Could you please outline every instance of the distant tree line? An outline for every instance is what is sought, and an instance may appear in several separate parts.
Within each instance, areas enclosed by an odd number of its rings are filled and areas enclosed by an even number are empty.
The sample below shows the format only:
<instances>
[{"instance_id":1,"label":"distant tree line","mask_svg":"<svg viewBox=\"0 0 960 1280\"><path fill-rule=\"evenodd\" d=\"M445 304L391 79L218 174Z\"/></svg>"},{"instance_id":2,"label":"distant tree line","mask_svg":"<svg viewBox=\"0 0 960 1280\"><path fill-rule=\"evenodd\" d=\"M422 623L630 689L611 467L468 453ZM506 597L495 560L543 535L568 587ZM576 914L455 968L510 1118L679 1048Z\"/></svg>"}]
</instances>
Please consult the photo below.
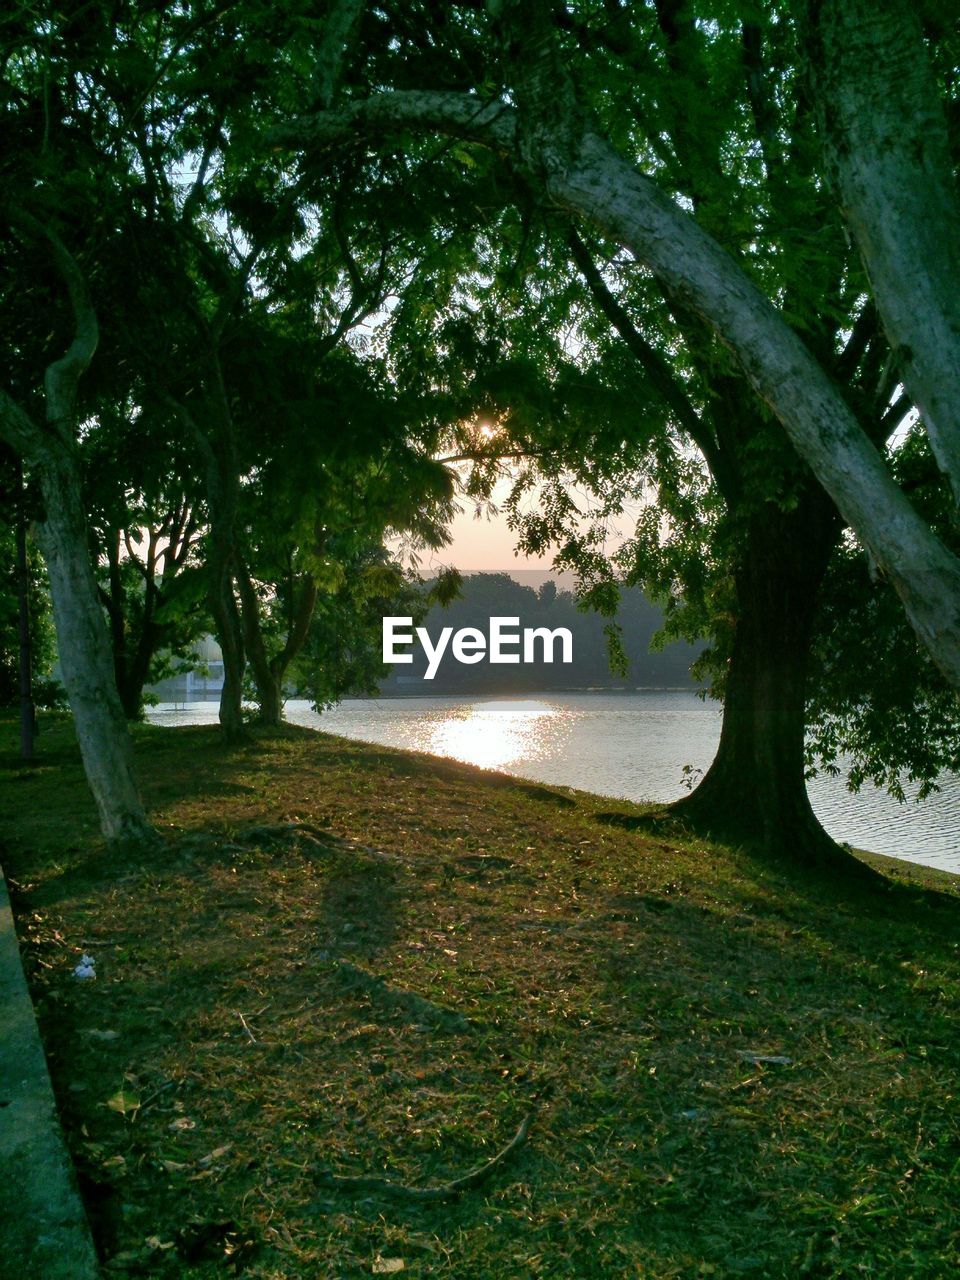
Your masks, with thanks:
<instances>
[{"instance_id":1,"label":"distant tree line","mask_svg":"<svg viewBox=\"0 0 960 1280\"><path fill-rule=\"evenodd\" d=\"M487 634L490 616L519 617L519 628L566 628L572 633L572 664L559 663L559 645L553 664L460 664L447 654L433 680L411 689L410 680L421 680L427 665L421 647L413 646L414 663L395 666L379 688L385 694L510 693L574 689L697 688L690 669L702 647L679 640L651 652L651 643L662 631L663 615L637 588L623 591L615 617L609 622L594 611L581 608L573 591L559 589L554 581L546 581L536 589L505 573L477 573L465 575L459 595L445 605L433 605L421 623L435 638L443 627L460 628L471 627ZM619 636L609 636L611 622L619 631Z\"/></svg>"}]
</instances>

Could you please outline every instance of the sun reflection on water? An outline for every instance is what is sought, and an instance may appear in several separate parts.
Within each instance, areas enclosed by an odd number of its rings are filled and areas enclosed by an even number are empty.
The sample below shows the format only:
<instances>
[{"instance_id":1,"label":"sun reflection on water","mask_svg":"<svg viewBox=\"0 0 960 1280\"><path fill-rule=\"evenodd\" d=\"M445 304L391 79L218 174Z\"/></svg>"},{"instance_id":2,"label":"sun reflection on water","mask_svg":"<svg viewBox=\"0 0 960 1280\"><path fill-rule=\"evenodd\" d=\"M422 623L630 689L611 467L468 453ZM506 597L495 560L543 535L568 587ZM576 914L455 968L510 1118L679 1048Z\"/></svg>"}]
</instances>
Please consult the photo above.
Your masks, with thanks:
<instances>
[{"instance_id":1,"label":"sun reflection on water","mask_svg":"<svg viewBox=\"0 0 960 1280\"><path fill-rule=\"evenodd\" d=\"M541 701L486 701L458 707L433 726L427 751L486 768L501 768L522 759L533 760L545 757L556 749L558 737L563 738L567 729L567 718L561 709Z\"/></svg>"}]
</instances>

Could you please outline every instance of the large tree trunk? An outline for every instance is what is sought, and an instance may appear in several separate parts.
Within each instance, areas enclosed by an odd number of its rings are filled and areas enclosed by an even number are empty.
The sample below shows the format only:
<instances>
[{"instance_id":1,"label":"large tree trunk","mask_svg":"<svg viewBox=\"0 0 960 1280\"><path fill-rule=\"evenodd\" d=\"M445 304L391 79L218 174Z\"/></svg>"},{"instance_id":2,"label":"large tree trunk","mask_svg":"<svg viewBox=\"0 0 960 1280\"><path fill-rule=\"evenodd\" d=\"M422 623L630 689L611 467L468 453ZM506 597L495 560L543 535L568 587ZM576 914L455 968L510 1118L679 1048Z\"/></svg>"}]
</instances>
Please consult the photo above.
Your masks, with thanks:
<instances>
[{"instance_id":1,"label":"large tree trunk","mask_svg":"<svg viewBox=\"0 0 960 1280\"><path fill-rule=\"evenodd\" d=\"M85 516L81 506L79 481L71 456L50 450L38 472L46 516L36 529L49 574L60 662L88 781L97 804L104 836L110 841L133 842L154 836L145 816L134 775L131 744L117 689L108 635L89 554Z\"/></svg>"},{"instance_id":2,"label":"large tree trunk","mask_svg":"<svg viewBox=\"0 0 960 1280\"><path fill-rule=\"evenodd\" d=\"M697 788L671 809L688 826L726 842L742 844L779 862L836 867L852 861L825 832L810 807L804 775L805 682L817 593L840 529L834 507L821 491L811 489L791 513L769 503L749 519L743 558L736 576L738 608L731 660L726 680L721 737L715 760Z\"/></svg>"}]
</instances>

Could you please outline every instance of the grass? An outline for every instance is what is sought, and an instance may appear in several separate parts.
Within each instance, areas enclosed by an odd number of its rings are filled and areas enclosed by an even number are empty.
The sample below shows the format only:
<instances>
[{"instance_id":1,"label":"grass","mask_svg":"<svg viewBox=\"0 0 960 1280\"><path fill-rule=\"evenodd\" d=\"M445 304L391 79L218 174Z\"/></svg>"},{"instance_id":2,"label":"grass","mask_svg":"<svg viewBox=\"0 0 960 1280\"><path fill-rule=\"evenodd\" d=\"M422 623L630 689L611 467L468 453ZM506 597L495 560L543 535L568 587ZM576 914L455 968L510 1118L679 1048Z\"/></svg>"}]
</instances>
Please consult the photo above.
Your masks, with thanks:
<instances>
[{"instance_id":1,"label":"grass","mask_svg":"<svg viewBox=\"0 0 960 1280\"><path fill-rule=\"evenodd\" d=\"M121 857L103 851L66 721L44 733L34 765L18 765L12 724L4 723L0 831L25 959L66 1132L109 1276L344 1278L382 1274L474 1280L546 1277L947 1277L960 1261L957 997L960 992L960 906L954 877L875 857L888 883L875 891L832 887L762 867L734 851L631 827L637 806L529 784L434 758L356 744L294 728L226 753L211 729L137 730L144 796L166 843ZM325 1186L318 1172L379 1176L422 1187L456 1177L492 1156L532 1111L530 1139L482 1185L449 1204L417 1204ZM390 857L340 845L330 851L237 840L250 824L307 821ZM411 1012L407 992L470 1019L467 1031ZM84 951L96 957L97 981L79 982L71 973ZM350 965L383 978L388 987L349 982Z\"/></svg>"}]
</instances>

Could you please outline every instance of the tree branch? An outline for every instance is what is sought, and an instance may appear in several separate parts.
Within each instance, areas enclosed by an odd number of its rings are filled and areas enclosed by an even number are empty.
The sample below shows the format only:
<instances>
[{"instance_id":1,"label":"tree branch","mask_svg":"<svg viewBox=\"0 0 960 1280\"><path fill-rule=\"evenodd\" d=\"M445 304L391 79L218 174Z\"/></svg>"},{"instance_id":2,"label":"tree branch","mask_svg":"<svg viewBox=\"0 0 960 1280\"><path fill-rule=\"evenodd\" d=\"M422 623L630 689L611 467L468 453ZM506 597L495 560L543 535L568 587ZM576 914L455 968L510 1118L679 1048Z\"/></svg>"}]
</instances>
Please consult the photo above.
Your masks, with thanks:
<instances>
[{"instance_id":1,"label":"tree branch","mask_svg":"<svg viewBox=\"0 0 960 1280\"><path fill-rule=\"evenodd\" d=\"M89 365L97 347L99 335L96 317L83 275L75 259L54 230L25 210L7 205L4 210L8 221L34 239L46 239L50 246L55 265L66 286L74 323L73 338L65 354L49 365L45 373L46 419L62 443L72 446L74 442L74 417L79 380Z\"/></svg>"},{"instance_id":2,"label":"tree branch","mask_svg":"<svg viewBox=\"0 0 960 1280\"><path fill-rule=\"evenodd\" d=\"M776 131L776 113L764 77L761 28L755 23L744 21L741 25L741 40L746 77L747 92L760 146L767 178L777 177L783 167Z\"/></svg>"},{"instance_id":3,"label":"tree branch","mask_svg":"<svg viewBox=\"0 0 960 1280\"><path fill-rule=\"evenodd\" d=\"M472 95L439 91L392 91L346 105L337 112L318 112L301 116L267 134L267 145L278 151L301 150L309 154L325 147L358 142L358 134L395 133L409 127L448 134L474 141L503 152L511 152L516 140L516 122L514 110L504 102L482 100Z\"/></svg>"},{"instance_id":4,"label":"tree branch","mask_svg":"<svg viewBox=\"0 0 960 1280\"><path fill-rule=\"evenodd\" d=\"M878 332L879 320L874 303L869 299L859 313L848 341L837 357L834 368L835 375L841 383L848 383L854 376L870 344Z\"/></svg>"},{"instance_id":5,"label":"tree branch","mask_svg":"<svg viewBox=\"0 0 960 1280\"><path fill-rule=\"evenodd\" d=\"M299 653L306 641L314 614L318 595L316 579L312 573L308 572L302 576L300 594L293 620L283 648L271 661L270 666L276 677L282 677L293 659Z\"/></svg>"},{"instance_id":6,"label":"tree branch","mask_svg":"<svg viewBox=\"0 0 960 1280\"><path fill-rule=\"evenodd\" d=\"M46 435L33 419L13 398L6 390L0 388L0 435L12 448L29 462L35 462L41 460L48 441Z\"/></svg>"},{"instance_id":7,"label":"tree branch","mask_svg":"<svg viewBox=\"0 0 960 1280\"><path fill-rule=\"evenodd\" d=\"M701 451L721 491L729 503L733 501L737 488L735 478L708 426L699 415L666 361L637 329L625 309L609 289L586 246L574 229L568 233L568 241L574 261L587 283L599 307L646 373L655 389L674 416L678 424L690 437Z\"/></svg>"}]
</instances>

